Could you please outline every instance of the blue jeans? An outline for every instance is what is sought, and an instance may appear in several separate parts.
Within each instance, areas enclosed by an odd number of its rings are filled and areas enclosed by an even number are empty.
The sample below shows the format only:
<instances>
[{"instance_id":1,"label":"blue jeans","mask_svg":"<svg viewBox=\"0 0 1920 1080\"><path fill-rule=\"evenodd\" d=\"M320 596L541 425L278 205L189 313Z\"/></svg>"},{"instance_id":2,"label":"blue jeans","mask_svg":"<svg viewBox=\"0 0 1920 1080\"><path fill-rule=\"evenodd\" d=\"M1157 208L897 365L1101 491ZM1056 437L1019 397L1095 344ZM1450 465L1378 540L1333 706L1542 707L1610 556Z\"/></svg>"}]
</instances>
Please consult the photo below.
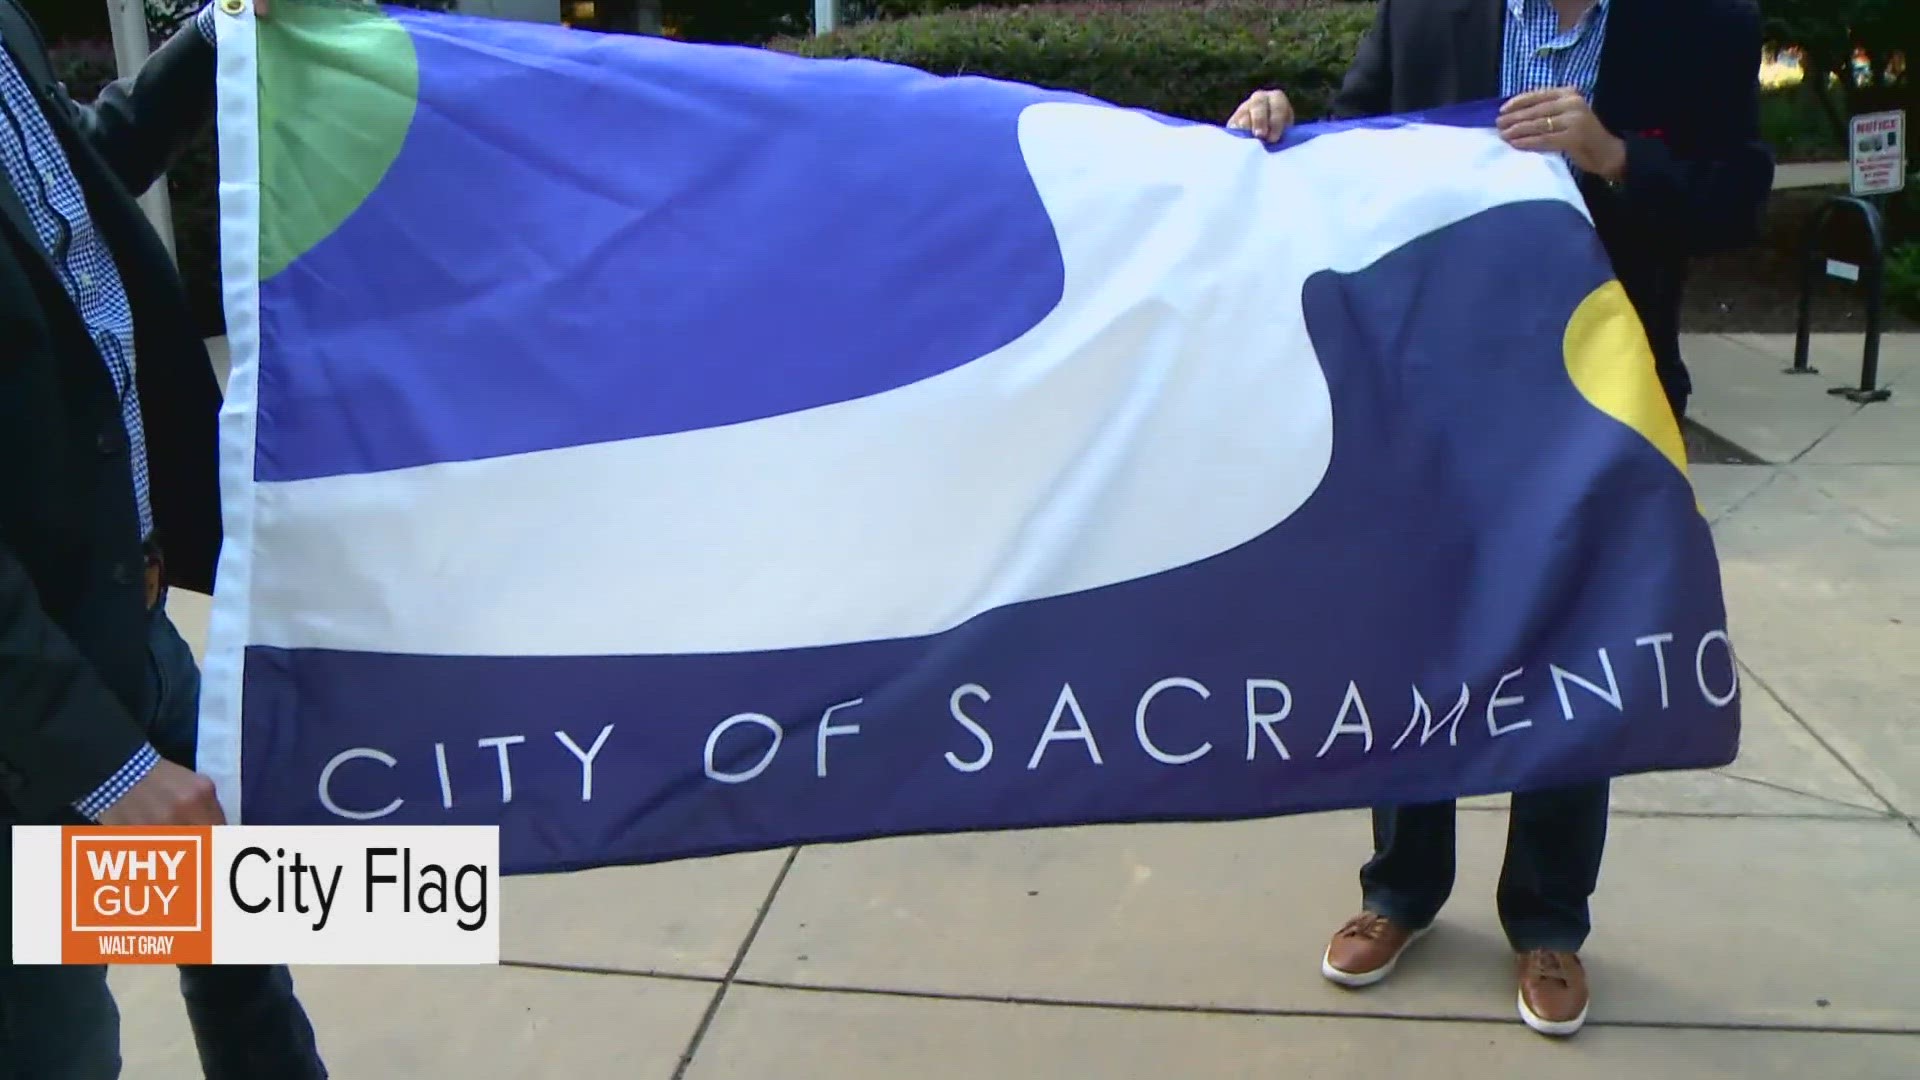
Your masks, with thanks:
<instances>
[{"instance_id":1,"label":"blue jeans","mask_svg":"<svg viewBox=\"0 0 1920 1080\"><path fill-rule=\"evenodd\" d=\"M7 945L0 969L0 1080L113 1080L120 1075L119 1013L109 988L104 966L16 966L11 964L11 834L0 827L0 938ZM318 1055L314 1034L285 967L184 966L179 969L181 990L206 1080L323 1080L328 1074ZM151 674L156 692L148 732L155 749L171 761L191 767L195 754L200 682L191 652L163 611L155 613L151 633Z\"/></svg>"},{"instance_id":2,"label":"blue jeans","mask_svg":"<svg viewBox=\"0 0 1920 1080\"><path fill-rule=\"evenodd\" d=\"M1607 831L1610 783L1594 783L1513 794L1505 856L1497 892L1497 904L1504 931L1516 952L1541 948L1579 952L1591 929L1589 901L1597 886ZM1455 869L1455 804L1447 802L1377 809L1373 813L1375 854L1361 871L1364 908L1409 929L1423 929L1434 921L1453 889Z\"/></svg>"}]
</instances>

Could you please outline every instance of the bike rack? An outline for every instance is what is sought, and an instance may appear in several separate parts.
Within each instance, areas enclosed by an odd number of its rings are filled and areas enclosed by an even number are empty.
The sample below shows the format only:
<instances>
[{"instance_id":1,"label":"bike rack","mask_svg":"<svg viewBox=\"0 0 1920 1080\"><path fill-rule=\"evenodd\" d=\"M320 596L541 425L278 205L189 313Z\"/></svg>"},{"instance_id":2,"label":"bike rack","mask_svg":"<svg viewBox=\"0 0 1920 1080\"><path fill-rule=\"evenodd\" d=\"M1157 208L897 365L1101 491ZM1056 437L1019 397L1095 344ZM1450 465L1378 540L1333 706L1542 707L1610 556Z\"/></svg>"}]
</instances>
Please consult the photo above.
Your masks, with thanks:
<instances>
[{"instance_id":1,"label":"bike rack","mask_svg":"<svg viewBox=\"0 0 1920 1080\"><path fill-rule=\"evenodd\" d=\"M1830 266L1823 244L1826 229L1836 211L1857 210L1866 225L1870 242L1868 258L1860 270L1859 282L1867 291L1867 315L1866 338L1858 387L1831 387L1828 392L1861 404L1884 401L1891 397L1891 389L1877 386L1884 290L1885 234L1882 212L1873 202L1858 197L1842 196L1829 200L1814 214L1801 255L1803 263L1793 366L1785 370L1790 374L1817 374L1819 370L1810 366L1811 312L1814 286L1821 276L1829 272Z\"/></svg>"}]
</instances>

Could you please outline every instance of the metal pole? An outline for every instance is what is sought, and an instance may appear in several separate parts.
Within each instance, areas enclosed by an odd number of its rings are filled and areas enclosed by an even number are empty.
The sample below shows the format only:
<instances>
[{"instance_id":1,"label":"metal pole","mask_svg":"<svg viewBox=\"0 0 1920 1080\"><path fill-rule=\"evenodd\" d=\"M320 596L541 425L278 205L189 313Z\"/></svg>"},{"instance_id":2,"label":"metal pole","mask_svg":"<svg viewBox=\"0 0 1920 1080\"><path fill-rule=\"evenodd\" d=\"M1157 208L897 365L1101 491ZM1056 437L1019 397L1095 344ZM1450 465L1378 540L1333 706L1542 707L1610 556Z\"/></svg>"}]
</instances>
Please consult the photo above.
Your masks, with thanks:
<instances>
[{"instance_id":1,"label":"metal pole","mask_svg":"<svg viewBox=\"0 0 1920 1080\"><path fill-rule=\"evenodd\" d=\"M150 45L144 0L107 0L118 73L123 79L137 72L150 53ZM163 175L147 192L140 195L139 201L170 255L176 256L167 180Z\"/></svg>"},{"instance_id":2,"label":"metal pole","mask_svg":"<svg viewBox=\"0 0 1920 1080\"><path fill-rule=\"evenodd\" d=\"M1815 374L1818 369L1811 367L1810 360L1812 296L1820 273L1820 233L1827 216L1827 209L1823 207L1815 216L1808 233L1803 252L1794 355L1792 365L1784 371L1789 374Z\"/></svg>"},{"instance_id":3,"label":"metal pole","mask_svg":"<svg viewBox=\"0 0 1920 1080\"><path fill-rule=\"evenodd\" d=\"M1868 269L1868 301L1866 335L1859 385L1856 392L1845 396L1859 403L1875 402L1887 399L1892 391L1879 388L1877 384L1881 342L1884 288L1884 254L1876 252L1874 260Z\"/></svg>"},{"instance_id":4,"label":"metal pole","mask_svg":"<svg viewBox=\"0 0 1920 1080\"><path fill-rule=\"evenodd\" d=\"M839 0L814 0L814 19L816 36L832 32L838 27Z\"/></svg>"},{"instance_id":5,"label":"metal pole","mask_svg":"<svg viewBox=\"0 0 1920 1080\"><path fill-rule=\"evenodd\" d=\"M1877 386L1882 329L1886 244L1884 222L1884 198L1875 198L1859 204L1869 230L1870 250L1864 281L1868 292L1866 336L1859 385L1853 392L1841 392L1849 400L1862 404L1888 400L1892 390Z\"/></svg>"}]
</instances>

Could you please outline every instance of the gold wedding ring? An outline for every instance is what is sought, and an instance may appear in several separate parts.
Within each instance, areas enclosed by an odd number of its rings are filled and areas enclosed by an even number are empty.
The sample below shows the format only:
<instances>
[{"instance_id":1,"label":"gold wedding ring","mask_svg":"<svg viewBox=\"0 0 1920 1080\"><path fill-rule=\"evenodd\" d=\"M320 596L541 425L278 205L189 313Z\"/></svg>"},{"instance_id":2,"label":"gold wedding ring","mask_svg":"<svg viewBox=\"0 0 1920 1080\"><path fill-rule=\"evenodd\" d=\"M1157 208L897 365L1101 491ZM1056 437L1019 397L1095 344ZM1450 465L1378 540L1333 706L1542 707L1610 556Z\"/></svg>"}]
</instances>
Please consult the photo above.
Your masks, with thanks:
<instances>
[{"instance_id":1,"label":"gold wedding ring","mask_svg":"<svg viewBox=\"0 0 1920 1080\"><path fill-rule=\"evenodd\" d=\"M1548 134L1552 134L1556 132L1556 119L1552 116L1546 117L1546 126Z\"/></svg>"}]
</instances>

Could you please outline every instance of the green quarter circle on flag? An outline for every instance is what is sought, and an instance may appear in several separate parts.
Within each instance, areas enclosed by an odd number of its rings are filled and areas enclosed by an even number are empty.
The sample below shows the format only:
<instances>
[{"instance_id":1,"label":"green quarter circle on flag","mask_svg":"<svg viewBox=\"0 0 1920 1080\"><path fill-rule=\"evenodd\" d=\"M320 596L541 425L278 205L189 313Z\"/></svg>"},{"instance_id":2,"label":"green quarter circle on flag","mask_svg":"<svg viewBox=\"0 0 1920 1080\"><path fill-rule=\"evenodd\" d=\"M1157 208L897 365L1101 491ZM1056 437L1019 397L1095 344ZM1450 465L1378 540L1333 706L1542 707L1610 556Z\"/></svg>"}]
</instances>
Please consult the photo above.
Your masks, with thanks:
<instances>
[{"instance_id":1,"label":"green quarter circle on flag","mask_svg":"<svg viewBox=\"0 0 1920 1080\"><path fill-rule=\"evenodd\" d=\"M268 18L256 19L258 50L261 196L260 277L267 280L331 235L370 195L399 156L418 104L419 69L412 39L404 27L373 5L334 0L283 0Z\"/></svg>"}]
</instances>

